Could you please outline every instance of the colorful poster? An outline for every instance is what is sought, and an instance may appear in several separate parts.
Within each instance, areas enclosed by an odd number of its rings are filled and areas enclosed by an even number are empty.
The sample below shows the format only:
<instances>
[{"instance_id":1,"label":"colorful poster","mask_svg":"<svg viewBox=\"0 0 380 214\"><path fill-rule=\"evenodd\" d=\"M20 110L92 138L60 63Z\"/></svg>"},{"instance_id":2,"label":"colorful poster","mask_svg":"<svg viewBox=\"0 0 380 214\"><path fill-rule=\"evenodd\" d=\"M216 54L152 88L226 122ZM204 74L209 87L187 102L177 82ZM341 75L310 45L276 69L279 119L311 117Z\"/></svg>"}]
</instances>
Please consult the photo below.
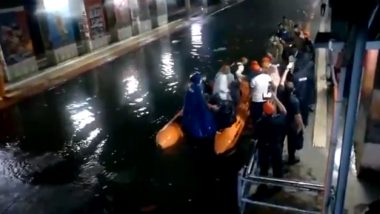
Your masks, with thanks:
<instances>
[{"instance_id":1,"label":"colorful poster","mask_svg":"<svg viewBox=\"0 0 380 214\"><path fill-rule=\"evenodd\" d=\"M33 47L32 42L30 38L28 29L27 25L26 14L23 7L22 6L18 7L5 9L0 9L0 39L4 57L7 65L13 65L33 56Z\"/></svg>"},{"instance_id":2,"label":"colorful poster","mask_svg":"<svg viewBox=\"0 0 380 214\"><path fill-rule=\"evenodd\" d=\"M93 40L105 36L106 32L106 27L104 13L103 9L102 0L84 0L88 21L89 28L92 41Z\"/></svg>"},{"instance_id":3,"label":"colorful poster","mask_svg":"<svg viewBox=\"0 0 380 214\"><path fill-rule=\"evenodd\" d=\"M123 27L130 25L131 25L131 13L129 7L128 0L114 0L115 16L116 16L117 26L118 28Z\"/></svg>"},{"instance_id":4,"label":"colorful poster","mask_svg":"<svg viewBox=\"0 0 380 214\"><path fill-rule=\"evenodd\" d=\"M43 0L45 10L47 17L48 35L49 43L52 49L56 49L73 43L75 42L74 32L73 30L72 19L71 19L67 0L58 0L60 1L52 0Z\"/></svg>"}]
</instances>

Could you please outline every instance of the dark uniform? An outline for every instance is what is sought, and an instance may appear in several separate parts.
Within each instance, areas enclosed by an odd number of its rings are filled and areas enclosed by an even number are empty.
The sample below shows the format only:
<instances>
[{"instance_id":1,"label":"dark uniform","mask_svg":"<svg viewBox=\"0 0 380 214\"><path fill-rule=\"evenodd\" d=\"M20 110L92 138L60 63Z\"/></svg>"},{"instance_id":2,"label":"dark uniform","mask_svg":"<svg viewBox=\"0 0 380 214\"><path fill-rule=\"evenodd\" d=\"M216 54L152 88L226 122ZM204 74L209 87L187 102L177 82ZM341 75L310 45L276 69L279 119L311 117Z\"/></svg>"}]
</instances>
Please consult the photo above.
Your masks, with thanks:
<instances>
[{"instance_id":1,"label":"dark uniform","mask_svg":"<svg viewBox=\"0 0 380 214\"><path fill-rule=\"evenodd\" d=\"M285 133L286 123L286 116L282 114L277 114L273 116L263 116L259 121L257 125L258 147L258 151L260 171L260 176L268 176L269 167L271 166L273 170L273 176L279 178L283 177L283 163L282 159L283 143Z\"/></svg>"},{"instance_id":2,"label":"dark uniform","mask_svg":"<svg viewBox=\"0 0 380 214\"><path fill-rule=\"evenodd\" d=\"M300 109L303 121L305 126L308 124L309 106L313 102L315 94L315 87L314 66L314 62L307 56L297 59L293 75L293 81L295 89L295 94L299 100L300 104Z\"/></svg>"},{"instance_id":3,"label":"dark uniform","mask_svg":"<svg viewBox=\"0 0 380 214\"><path fill-rule=\"evenodd\" d=\"M297 133L297 129L296 125L295 118L296 115L301 113L300 108L300 104L298 99L293 93L287 92L283 87L278 89L278 91L281 102L282 102L287 110L286 123L286 134L287 138L288 156L289 162L291 162L295 161L295 152L298 150L302 149L303 145L303 130L299 133Z\"/></svg>"}]
</instances>

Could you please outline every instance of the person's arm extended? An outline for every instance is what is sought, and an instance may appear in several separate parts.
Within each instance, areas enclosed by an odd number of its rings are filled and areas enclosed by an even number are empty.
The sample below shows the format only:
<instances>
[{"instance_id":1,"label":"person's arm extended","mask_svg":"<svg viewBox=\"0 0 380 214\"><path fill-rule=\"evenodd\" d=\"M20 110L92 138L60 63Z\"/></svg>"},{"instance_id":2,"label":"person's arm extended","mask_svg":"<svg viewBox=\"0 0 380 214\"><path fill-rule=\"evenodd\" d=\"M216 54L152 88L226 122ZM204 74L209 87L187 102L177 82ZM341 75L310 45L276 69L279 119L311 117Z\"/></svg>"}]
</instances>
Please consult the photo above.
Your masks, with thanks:
<instances>
[{"instance_id":1,"label":"person's arm extended","mask_svg":"<svg viewBox=\"0 0 380 214\"><path fill-rule=\"evenodd\" d=\"M219 111L219 106L215 104L213 104L207 103L208 108L213 111L215 112Z\"/></svg>"},{"instance_id":2,"label":"person's arm extended","mask_svg":"<svg viewBox=\"0 0 380 214\"><path fill-rule=\"evenodd\" d=\"M287 76L291 70L293 68L294 64L295 63L291 62L287 65L287 67L284 72L281 78L280 85L284 86L285 82L287 78Z\"/></svg>"},{"instance_id":3,"label":"person's arm extended","mask_svg":"<svg viewBox=\"0 0 380 214\"><path fill-rule=\"evenodd\" d=\"M274 92L273 95L273 99L280 112L285 115L287 114L287 111L285 107L280 100L279 100L275 94Z\"/></svg>"}]
</instances>

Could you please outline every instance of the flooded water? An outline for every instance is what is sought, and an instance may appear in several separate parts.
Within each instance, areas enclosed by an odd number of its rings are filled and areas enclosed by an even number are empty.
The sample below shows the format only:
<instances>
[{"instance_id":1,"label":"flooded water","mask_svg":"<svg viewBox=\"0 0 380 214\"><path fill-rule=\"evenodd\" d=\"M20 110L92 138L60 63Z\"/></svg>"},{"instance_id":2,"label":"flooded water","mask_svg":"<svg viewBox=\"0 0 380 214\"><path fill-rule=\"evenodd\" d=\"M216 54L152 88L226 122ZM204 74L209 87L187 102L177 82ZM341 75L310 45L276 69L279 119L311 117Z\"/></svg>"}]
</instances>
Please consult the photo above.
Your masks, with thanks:
<instances>
[{"instance_id":1,"label":"flooded water","mask_svg":"<svg viewBox=\"0 0 380 214\"><path fill-rule=\"evenodd\" d=\"M209 212L236 213L236 173L243 163L246 152L244 149L229 157L215 157L210 148L182 146L165 151L157 150L154 140L155 134L181 107L183 94L190 74L196 70L212 77L219 65L218 61L226 57L235 59L244 55L257 60L264 54L264 43L284 15L297 20L305 19L304 12L310 10L312 0L292 0L283 1L271 0L269 1L248 1L207 18L194 18L191 27L162 38L64 84L20 103L16 106L1 112L0 147L0 212L6 213L133 213L153 211L160 213L192 213Z\"/></svg>"}]
</instances>

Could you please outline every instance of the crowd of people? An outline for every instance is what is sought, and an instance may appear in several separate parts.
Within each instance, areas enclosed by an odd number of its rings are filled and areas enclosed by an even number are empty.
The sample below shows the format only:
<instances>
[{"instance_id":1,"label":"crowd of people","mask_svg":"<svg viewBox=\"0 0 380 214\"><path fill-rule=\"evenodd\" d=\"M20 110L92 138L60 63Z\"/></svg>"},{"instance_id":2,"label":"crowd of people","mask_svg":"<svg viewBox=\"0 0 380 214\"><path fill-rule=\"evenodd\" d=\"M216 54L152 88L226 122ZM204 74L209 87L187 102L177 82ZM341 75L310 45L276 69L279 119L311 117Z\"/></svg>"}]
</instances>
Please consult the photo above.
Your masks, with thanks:
<instances>
[{"instance_id":1,"label":"crowd of people","mask_svg":"<svg viewBox=\"0 0 380 214\"><path fill-rule=\"evenodd\" d=\"M212 84L202 81L202 75L198 72L194 73L190 78L191 83L186 93L182 121L182 125L186 134L197 139L212 139L217 131L220 131L232 125L236 119L236 108L241 97L240 84L244 81L248 81L250 86L250 117L253 129L253 141L257 143L259 160L260 176L269 176L269 168L272 168L272 176L281 178L283 174L283 145L287 138L288 164L297 164L300 160L296 156L296 151L303 148L303 132L308 123L308 116L314 100L314 49L308 33L302 30L300 26L284 16L276 32L269 38L265 56L260 61L254 60L250 61L244 56L232 64L227 60L224 61Z\"/></svg>"}]
</instances>

